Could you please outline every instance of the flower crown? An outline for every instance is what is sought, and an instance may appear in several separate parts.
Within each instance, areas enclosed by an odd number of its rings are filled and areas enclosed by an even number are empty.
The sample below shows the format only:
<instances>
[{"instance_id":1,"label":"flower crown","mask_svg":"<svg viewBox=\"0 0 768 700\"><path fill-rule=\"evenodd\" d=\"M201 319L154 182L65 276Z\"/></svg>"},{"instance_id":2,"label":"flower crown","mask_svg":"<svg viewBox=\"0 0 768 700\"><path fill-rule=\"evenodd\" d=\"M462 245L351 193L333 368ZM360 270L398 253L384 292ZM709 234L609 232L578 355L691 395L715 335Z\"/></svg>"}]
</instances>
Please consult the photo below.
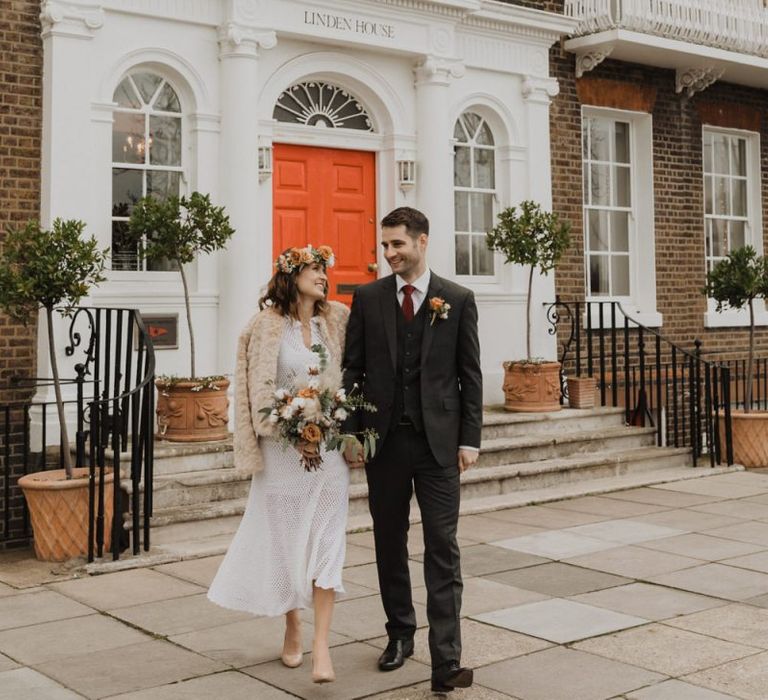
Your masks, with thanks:
<instances>
[{"instance_id":1,"label":"flower crown","mask_svg":"<svg viewBox=\"0 0 768 700\"><path fill-rule=\"evenodd\" d=\"M290 274L306 265L314 263L318 263L327 268L333 267L335 263L335 257L333 251L330 246L322 245L317 248L313 248L311 244L304 248L290 248L279 256L275 262L275 268L279 271L288 274Z\"/></svg>"}]
</instances>

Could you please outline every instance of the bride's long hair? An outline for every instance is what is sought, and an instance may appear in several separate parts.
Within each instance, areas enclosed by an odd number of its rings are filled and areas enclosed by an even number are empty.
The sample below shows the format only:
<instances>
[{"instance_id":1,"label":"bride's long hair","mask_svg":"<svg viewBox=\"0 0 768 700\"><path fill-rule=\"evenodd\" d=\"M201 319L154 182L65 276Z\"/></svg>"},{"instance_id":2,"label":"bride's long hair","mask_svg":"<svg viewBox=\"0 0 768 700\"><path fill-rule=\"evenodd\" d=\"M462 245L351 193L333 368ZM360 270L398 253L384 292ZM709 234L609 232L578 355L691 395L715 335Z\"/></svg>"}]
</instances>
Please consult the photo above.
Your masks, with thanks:
<instances>
[{"instance_id":1,"label":"bride's long hair","mask_svg":"<svg viewBox=\"0 0 768 700\"><path fill-rule=\"evenodd\" d=\"M305 266L298 266L291 272L283 272L278 267L269 282L265 293L259 300L259 309L272 308L284 315L298 320L298 303L299 293L297 281L298 276ZM324 315L328 308L327 298L328 290L328 284L326 284L325 298L315 301L314 315ZM286 254L292 249L288 249L282 253Z\"/></svg>"}]
</instances>

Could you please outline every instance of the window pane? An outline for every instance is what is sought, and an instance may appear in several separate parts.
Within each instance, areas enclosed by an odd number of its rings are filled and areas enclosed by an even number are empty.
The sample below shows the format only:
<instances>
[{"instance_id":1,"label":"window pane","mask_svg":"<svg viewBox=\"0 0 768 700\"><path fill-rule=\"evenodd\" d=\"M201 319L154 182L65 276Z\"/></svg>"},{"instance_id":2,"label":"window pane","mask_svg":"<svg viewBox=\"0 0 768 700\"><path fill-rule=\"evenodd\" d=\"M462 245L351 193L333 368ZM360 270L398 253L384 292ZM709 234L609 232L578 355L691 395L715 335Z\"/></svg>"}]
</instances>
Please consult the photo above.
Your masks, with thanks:
<instances>
[{"instance_id":1,"label":"window pane","mask_svg":"<svg viewBox=\"0 0 768 700\"><path fill-rule=\"evenodd\" d=\"M715 214L729 214L730 212L729 202L728 179L721 177L714 177Z\"/></svg>"},{"instance_id":2,"label":"window pane","mask_svg":"<svg viewBox=\"0 0 768 700\"><path fill-rule=\"evenodd\" d=\"M731 180L732 188L732 214L735 216L747 216L746 193L747 180L734 179Z\"/></svg>"},{"instance_id":3,"label":"window pane","mask_svg":"<svg viewBox=\"0 0 768 700\"><path fill-rule=\"evenodd\" d=\"M460 146L455 146L454 171L454 186L471 187L471 167L470 163L471 151L470 147Z\"/></svg>"},{"instance_id":4,"label":"window pane","mask_svg":"<svg viewBox=\"0 0 768 700\"><path fill-rule=\"evenodd\" d=\"M590 165L591 177L591 195L590 204L607 206L610 205L610 187L609 183L610 175L610 165Z\"/></svg>"},{"instance_id":5,"label":"window pane","mask_svg":"<svg viewBox=\"0 0 768 700\"><path fill-rule=\"evenodd\" d=\"M143 171L123 168L113 168L112 173L112 216L130 216L133 207L142 196L142 187Z\"/></svg>"},{"instance_id":6,"label":"window pane","mask_svg":"<svg viewBox=\"0 0 768 700\"><path fill-rule=\"evenodd\" d=\"M454 131L454 138L461 142L467 142L468 138L466 134L463 126L461 120L457 120L455 124Z\"/></svg>"},{"instance_id":7,"label":"window pane","mask_svg":"<svg viewBox=\"0 0 768 700\"><path fill-rule=\"evenodd\" d=\"M628 223L629 217L629 212L612 212L611 217L611 250L614 252L618 251L625 252L629 252L629 227Z\"/></svg>"},{"instance_id":8,"label":"window pane","mask_svg":"<svg viewBox=\"0 0 768 700\"><path fill-rule=\"evenodd\" d=\"M170 112L180 112L181 110L178 98L175 92L167 82L161 90L153 106L155 110Z\"/></svg>"},{"instance_id":9,"label":"window pane","mask_svg":"<svg viewBox=\"0 0 768 700\"><path fill-rule=\"evenodd\" d=\"M610 135L610 121L606 119L596 118L589 118L590 136L590 152L589 157L593 160L609 161L610 157L609 145Z\"/></svg>"},{"instance_id":10,"label":"window pane","mask_svg":"<svg viewBox=\"0 0 768 700\"><path fill-rule=\"evenodd\" d=\"M712 255L715 257L721 257L726 255L727 251L727 221L720 219L714 219L712 222Z\"/></svg>"},{"instance_id":11,"label":"window pane","mask_svg":"<svg viewBox=\"0 0 768 700\"><path fill-rule=\"evenodd\" d=\"M603 210L595 210L593 209L588 211L589 243L589 250L593 252L600 251L608 251L608 212Z\"/></svg>"},{"instance_id":12,"label":"window pane","mask_svg":"<svg viewBox=\"0 0 768 700\"><path fill-rule=\"evenodd\" d=\"M628 207L631 206L630 168L618 166L614 168L615 174L614 192L616 206Z\"/></svg>"},{"instance_id":13,"label":"window pane","mask_svg":"<svg viewBox=\"0 0 768 700\"><path fill-rule=\"evenodd\" d=\"M148 73L140 73L131 76L144 102L149 103L163 79L154 74Z\"/></svg>"},{"instance_id":14,"label":"window pane","mask_svg":"<svg viewBox=\"0 0 768 700\"><path fill-rule=\"evenodd\" d=\"M630 162L629 137L629 124L624 122L615 122L615 162L628 163Z\"/></svg>"},{"instance_id":15,"label":"window pane","mask_svg":"<svg viewBox=\"0 0 768 700\"><path fill-rule=\"evenodd\" d=\"M136 246L130 244L127 238L128 223L124 221L113 221L112 226L111 265L112 270L139 270L139 264Z\"/></svg>"},{"instance_id":16,"label":"window pane","mask_svg":"<svg viewBox=\"0 0 768 700\"><path fill-rule=\"evenodd\" d=\"M713 172L723 174L727 174L729 170L728 145L728 141L727 137L721 134L713 134L713 144L714 168Z\"/></svg>"},{"instance_id":17,"label":"window pane","mask_svg":"<svg viewBox=\"0 0 768 700\"><path fill-rule=\"evenodd\" d=\"M472 254L473 274L478 275L492 275L494 271L493 269L494 265L493 253L488 248L486 244L486 240L484 235L474 235L472 238Z\"/></svg>"},{"instance_id":18,"label":"window pane","mask_svg":"<svg viewBox=\"0 0 768 700\"><path fill-rule=\"evenodd\" d=\"M712 206L713 208L712 182L712 178L707 175L704 178L705 214L713 214Z\"/></svg>"},{"instance_id":19,"label":"window pane","mask_svg":"<svg viewBox=\"0 0 768 700\"><path fill-rule=\"evenodd\" d=\"M152 164L176 166L181 164L181 118L169 117L150 116L150 160Z\"/></svg>"},{"instance_id":20,"label":"window pane","mask_svg":"<svg viewBox=\"0 0 768 700\"><path fill-rule=\"evenodd\" d=\"M471 140L474 136L481 122L481 118L477 114L469 112L465 112L462 116L467 132Z\"/></svg>"},{"instance_id":21,"label":"window pane","mask_svg":"<svg viewBox=\"0 0 768 700\"><path fill-rule=\"evenodd\" d=\"M705 133L703 139L703 169L705 173L712 173L712 143L710 134Z\"/></svg>"},{"instance_id":22,"label":"window pane","mask_svg":"<svg viewBox=\"0 0 768 700\"><path fill-rule=\"evenodd\" d=\"M590 280L589 281L590 294L593 296L609 295L608 274L608 263L609 257L604 255L592 255L589 259Z\"/></svg>"},{"instance_id":23,"label":"window pane","mask_svg":"<svg viewBox=\"0 0 768 700\"><path fill-rule=\"evenodd\" d=\"M741 138L736 138L731 140L731 158L732 174L744 176L746 175L746 140Z\"/></svg>"},{"instance_id":24,"label":"window pane","mask_svg":"<svg viewBox=\"0 0 768 700\"><path fill-rule=\"evenodd\" d=\"M705 254L708 258L712 256L712 220L705 220Z\"/></svg>"},{"instance_id":25,"label":"window pane","mask_svg":"<svg viewBox=\"0 0 768 700\"><path fill-rule=\"evenodd\" d=\"M629 257L624 255L611 256L612 295L617 296L629 296Z\"/></svg>"},{"instance_id":26,"label":"window pane","mask_svg":"<svg viewBox=\"0 0 768 700\"><path fill-rule=\"evenodd\" d=\"M119 106L124 107L137 109L141 107L141 103L137 96L133 87L129 80L126 77L120 84L113 95L113 99Z\"/></svg>"},{"instance_id":27,"label":"window pane","mask_svg":"<svg viewBox=\"0 0 768 700\"><path fill-rule=\"evenodd\" d=\"M469 235L456 235L455 239L456 243L456 274L461 275L466 275L470 274L469 241Z\"/></svg>"},{"instance_id":28,"label":"window pane","mask_svg":"<svg viewBox=\"0 0 768 700\"><path fill-rule=\"evenodd\" d=\"M490 129L486 123L483 124L477 135L476 139L476 143L480 145L486 145L490 146L494 145L494 141L492 133Z\"/></svg>"},{"instance_id":29,"label":"window pane","mask_svg":"<svg viewBox=\"0 0 768 700\"><path fill-rule=\"evenodd\" d=\"M115 111L113 127L113 152L112 157L114 162L137 163L145 163L145 149L144 138L145 118L143 114L134 114Z\"/></svg>"},{"instance_id":30,"label":"window pane","mask_svg":"<svg viewBox=\"0 0 768 700\"><path fill-rule=\"evenodd\" d=\"M475 181L474 186L478 188L491 189L495 188L494 173L494 151L491 149L474 148L475 168Z\"/></svg>"},{"instance_id":31,"label":"window pane","mask_svg":"<svg viewBox=\"0 0 768 700\"><path fill-rule=\"evenodd\" d=\"M147 195L163 200L171 196L178 196L179 192L180 176L180 172L154 171L147 172Z\"/></svg>"},{"instance_id":32,"label":"window pane","mask_svg":"<svg viewBox=\"0 0 768 700\"><path fill-rule=\"evenodd\" d=\"M745 243L745 223L742 221L730 221L730 251L744 247Z\"/></svg>"},{"instance_id":33,"label":"window pane","mask_svg":"<svg viewBox=\"0 0 768 700\"><path fill-rule=\"evenodd\" d=\"M469 192L454 192L455 208L455 227L457 232L467 232L470 230L469 221Z\"/></svg>"},{"instance_id":34,"label":"window pane","mask_svg":"<svg viewBox=\"0 0 768 700\"><path fill-rule=\"evenodd\" d=\"M589 147L588 143L589 139L589 127L590 121L588 118L582 120L582 157L585 161L588 157L589 153Z\"/></svg>"},{"instance_id":35,"label":"window pane","mask_svg":"<svg viewBox=\"0 0 768 700\"><path fill-rule=\"evenodd\" d=\"M493 227L493 208L492 195L483 193L470 193L471 211L471 230L474 232L480 232L485 233Z\"/></svg>"},{"instance_id":36,"label":"window pane","mask_svg":"<svg viewBox=\"0 0 768 700\"><path fill-rule=\"evenodd\" d=\"M147 260L146 265L147 271L174 271L179 269L175 262L165 258L158 260Z\"/></svg>"},{"instance_id":37,"label":"window pane","mask_svg":"<svg viewBox=\"0 0 768 700\"><path fill-rule=\"evenodd\" d=\"M589 184L589 169L583 163L582 167L583 177L583 188L582 193L584 204L592 204L591 200L591 196Z\"/></svg>"}]
</instances>

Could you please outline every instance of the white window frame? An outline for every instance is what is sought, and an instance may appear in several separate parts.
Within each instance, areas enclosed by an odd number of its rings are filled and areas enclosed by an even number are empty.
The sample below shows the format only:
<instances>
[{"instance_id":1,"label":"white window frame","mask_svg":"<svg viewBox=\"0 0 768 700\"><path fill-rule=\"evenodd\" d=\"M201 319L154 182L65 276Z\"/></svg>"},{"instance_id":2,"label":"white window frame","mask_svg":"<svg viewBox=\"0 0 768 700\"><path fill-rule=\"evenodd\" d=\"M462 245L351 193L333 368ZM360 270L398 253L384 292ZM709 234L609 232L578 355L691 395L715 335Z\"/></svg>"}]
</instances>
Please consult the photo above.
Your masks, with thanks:
<instances>
[{"instance_id":1,"label":"white window frame","mask_svg":"<svg viewBox=\"0 0 768 700\"><path fill-rule=\"evenodd\" d=\"M477 145L473 141L461 142L452 136L451 143L454 154L454 171L452 177L452 182L455 175L455 147L460 146L472 149L493 150L493 162L494 188L479 188L453 185L452 189L453 205L455 213L455 197L457 192L465 192L492 195L492 206L491 221L495 223L499 208L499 151L498 134L494 132L493 126L484 113L484 110L468 107L463 109L451 124L452 135L457 121L466 113L471 113L480 117L491 133L493 140L493 146ZM500 266L497 253L491 253L493 264L493 273L488 275L468 274L460 274L456 267L455 253L457 236L464 235L470 239L470 271L472 266L471 243L473 236L482 236L477 232L470 232L458 231L454 213L454 274L457 279L474 288L498 282ZM470 164L471 171L474 175L474 158L470 157Z\"/></svg>"},{"instance_id":2,"label":"white window frame","mask_svg":"<svg viewBox=\"0 0 768 700\"><path fill-rule=\"evenodd\" d=\"M584 181L583 128L580 137L580 148L582 168L582 209L584 238L583 251L585 300L591 302L620 302L627 314L643 325L659 328L663 323L663 316L656 309L655 237L653 179L653 132L652 117L649 113L588 106L581 106L582 127L587 118L600 118L629 123L630 173L630 191L631 203L629 219L629 296L592 296L588 287L589 273L588 208L585 202ZM619 313L616 323L623 325L623 317Z\"/></svg>"},{"instance_id":3,"label":"white window frame","mask_svg":"<svg viewBox=\"0 0 768 700\"><path fill-rule=\"evenodd\" d=\"M738 138L742 138L746 141L747 213L745 231L745 245L753 245L759 256L763 254L761 193L760 134L756 132L718 127L704 124L702 128L701 148L702 152L702 231L704 246L703 274L706 275L708 269L708 258L706 252L707 220L710 216L706 213L705 190L705 177L703 152L706 136L716 133ZM709 328L726 327L748 327L750 322L748 309L725 309L721 312L716 311L716 302L708 297L706 311L704 315L704 326ZM763 301L757 300L755 306L755 325L768 325L768 312Z\"/></svg>"}]
</instances>

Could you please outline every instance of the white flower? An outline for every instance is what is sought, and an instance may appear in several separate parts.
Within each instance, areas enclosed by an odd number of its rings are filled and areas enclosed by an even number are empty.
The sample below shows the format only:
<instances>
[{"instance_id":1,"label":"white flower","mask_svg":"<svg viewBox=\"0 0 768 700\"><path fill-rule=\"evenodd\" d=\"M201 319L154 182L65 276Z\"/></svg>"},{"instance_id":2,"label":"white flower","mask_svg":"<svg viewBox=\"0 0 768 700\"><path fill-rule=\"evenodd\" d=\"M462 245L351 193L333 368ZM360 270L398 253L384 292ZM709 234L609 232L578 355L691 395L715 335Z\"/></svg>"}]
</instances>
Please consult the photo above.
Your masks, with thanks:
<instances>
[{"instance_id":1,"label":"white flower","mask_svg":"<svg viewBox=\"0 0 768 700\"><path fill-rule=\"evenodd\" d=\"M346 401L346 394L345 390L342 388L336 392L335 396L335 400L338 402L342 402Z\"/></svg>"},{"instance_id":2,"label":"white flower","mask_svg":"<svg viewBox=\"0 0 768 700\"><path fill-rule=\"evenodd\" d=\"M343 421L348 417L348 415L347 411L343 408L337 408L334 413L334 417L336 420Z\"/></svg>"},{"instance_id":3,"label":"white flower","mask_svg":"<svg viewBox=\"0 0 768 700\"><path fill-rule=\"evenodd\" d=\"M297 409L291 404L287 404L282 406L279 412L280 417L284 419L289 420L293 417Z\"/></svg>"},{"instance_id":4,"label":"white flower","mask_svg":"<svg viewBox=\"0 0 768 700\"><path fill-rule=\"evenodd\" d=\"M283 400L288 396L288 392L283 388L278 388L274 393L275 398L279 400Z\"/></svg>"},{"instance_id":5,"label":"white flower","mask_svg":"<svg viewBox=\"0 0 768 700\"><path fill-rule=\"evenodd\" d=\"M323 414L321 405L319 400L314 398L306 400L303 413L307 421L316 422L320 420Z\"/></svg>"},{"instance_id":6,"label":"white flower","mask_svg":"<svg viewBox=\"0 0 768 700\"><path fill-rule=\"evenodd\" d=\"M290 405L294 407L295 410L300 409L304 407L306 402L306 399L302 397L295 397L291 399Z\"/></svg>"},{"instance_id":7,"label":"white flower","mask_svg":"<svg viewBox=\"0 0 768 700\"><path fill-rule=\"evenodd\" d=\"M311 377L308 381L307 385L309 389L310 388L314 389L318 389L320 385L320 381L318 377Z\"/></svg>"}]
</instances>

